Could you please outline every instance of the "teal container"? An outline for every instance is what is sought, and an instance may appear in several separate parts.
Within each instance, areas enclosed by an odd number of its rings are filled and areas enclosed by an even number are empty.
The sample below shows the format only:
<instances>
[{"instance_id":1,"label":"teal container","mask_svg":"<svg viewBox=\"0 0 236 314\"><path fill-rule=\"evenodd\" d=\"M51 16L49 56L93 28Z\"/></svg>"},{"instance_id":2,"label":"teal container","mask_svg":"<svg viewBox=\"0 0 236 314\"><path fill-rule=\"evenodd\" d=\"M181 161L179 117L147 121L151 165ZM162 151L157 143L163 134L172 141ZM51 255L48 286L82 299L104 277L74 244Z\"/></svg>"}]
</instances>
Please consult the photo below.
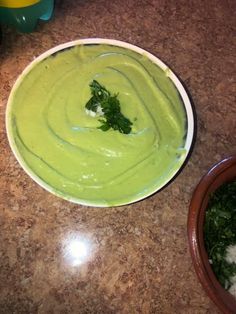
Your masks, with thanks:
<instances>
[{"instance_id":1,"label":"teal container","mask_svg":"<svg viewBox=\"0 0 236 314\"><path fill-rule=\"evenodd\" d=\"M5 24L14 27L21 32L32 32L35 28L37 24L38 20L42 20L46 21L50 19L52 15L54 6L54 0L24 0L20 1L16 0L0 0L0 24Z\"/></svg>"}]
</instances>

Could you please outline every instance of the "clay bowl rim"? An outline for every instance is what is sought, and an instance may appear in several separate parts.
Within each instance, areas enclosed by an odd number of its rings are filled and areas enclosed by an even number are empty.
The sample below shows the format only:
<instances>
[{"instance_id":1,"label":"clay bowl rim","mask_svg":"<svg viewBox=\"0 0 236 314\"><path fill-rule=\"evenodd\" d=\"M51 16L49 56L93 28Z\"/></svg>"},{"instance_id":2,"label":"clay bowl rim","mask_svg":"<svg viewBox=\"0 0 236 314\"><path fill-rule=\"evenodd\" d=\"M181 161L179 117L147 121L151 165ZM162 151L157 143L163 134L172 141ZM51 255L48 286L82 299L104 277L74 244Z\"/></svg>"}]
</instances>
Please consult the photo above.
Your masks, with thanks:
<instances>
[{"instance_id":1,"label":"clay bowl rim","mask_svg":"<svg viewBox=\"0 0 236 314\"><path fill-rule=\"evenodd\" d=\"M209 171L202 177L193 194L190 204L188 218L188 223L187 227L188 231L188 238L191 256L194 267L198 277L207 294L214 302L223 313L228 314L236 313L236 301L233 296L222 287L216 278L211 268L204 244L203 231L203 226L205 215L205 211L211 194L220 186L224 183L232 181L236 179L236 153L225 158L211 167Z\"/></svg>"}]
</instances>

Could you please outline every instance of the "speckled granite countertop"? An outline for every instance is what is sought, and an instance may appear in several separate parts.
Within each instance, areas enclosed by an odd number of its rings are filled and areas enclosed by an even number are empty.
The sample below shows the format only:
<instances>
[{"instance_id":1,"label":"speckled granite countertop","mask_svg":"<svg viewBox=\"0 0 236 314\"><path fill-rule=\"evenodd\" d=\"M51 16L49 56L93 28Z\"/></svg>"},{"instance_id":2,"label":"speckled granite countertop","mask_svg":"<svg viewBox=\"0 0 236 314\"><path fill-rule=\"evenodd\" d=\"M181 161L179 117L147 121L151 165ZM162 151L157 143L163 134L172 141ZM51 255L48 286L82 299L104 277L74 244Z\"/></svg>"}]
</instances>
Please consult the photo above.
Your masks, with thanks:
<instances>
[{"instance_id":1,"label":"speckled granite countertop","mask_svg":"<svg viewBox=\"0 0 236 314\"><path fill-rule=\"evenodd\" d=\"M235 54L236 46L232 35L236 32L233 14L236 9L235 1L167 1L159 0L81 1L58 1L53 20L38 27L36 32L24 35L4 29L0 58L0 192L0 313L41 313L168 313L194 314L219 313L214 304L209 300L198 281L193 269L188 248L186 229L188 208L192 192L201 177L211 165L234 151L236 146L236 126L235 83ZM18 75L33 58L51 47L64 42L85 37L103 37L123 40L140 46L158 56L174 70L187 87L192 97L198 119L198 136L193 153L187 165L175 181L162 191L145 200L132 205L119 208L98 209L75 205L55 197L38 186L21 169L10 150L6 136L4 120L7 99L12 86ZM80 246L81 263L77 263L72 250L76 242Z\"/></svg>"}]
</instances>

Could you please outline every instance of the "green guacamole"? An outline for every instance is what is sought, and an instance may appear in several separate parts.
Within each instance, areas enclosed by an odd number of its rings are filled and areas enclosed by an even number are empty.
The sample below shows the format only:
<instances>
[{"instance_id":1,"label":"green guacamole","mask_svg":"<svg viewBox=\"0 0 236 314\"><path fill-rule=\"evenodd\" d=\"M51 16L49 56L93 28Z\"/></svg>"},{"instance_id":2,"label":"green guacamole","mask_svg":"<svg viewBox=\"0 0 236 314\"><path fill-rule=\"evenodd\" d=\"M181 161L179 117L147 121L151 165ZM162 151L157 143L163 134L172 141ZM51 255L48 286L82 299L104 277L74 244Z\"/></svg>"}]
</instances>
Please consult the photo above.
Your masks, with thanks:
<instances>
[{"instance_id":1,"label":"green guacamole","mask_svg":"<svg viewBox=\"0 0 236 314\"><path fill-rule=\"evenodd\" d=\"M85 204L103 206L119 205L131 202L149 195L169 181L182 164L186 156L186 152L184 148L186 132L186 115L184 107L177 90L165 72L145 56L124 48L110 45L98 44L80 45L60 51L39 62L26 73L12 96L9 113L9 131L14 143L16 154L25 168L37 182L56 194L73 201ZM118 93L122 113L133 123L131 134L123 134L111 129L105 132L97 128L101 125L98 117L89 116L86 112L85 105L91 96L89 85L94 78L114 94Z\"/></svg>"}]
</instances>

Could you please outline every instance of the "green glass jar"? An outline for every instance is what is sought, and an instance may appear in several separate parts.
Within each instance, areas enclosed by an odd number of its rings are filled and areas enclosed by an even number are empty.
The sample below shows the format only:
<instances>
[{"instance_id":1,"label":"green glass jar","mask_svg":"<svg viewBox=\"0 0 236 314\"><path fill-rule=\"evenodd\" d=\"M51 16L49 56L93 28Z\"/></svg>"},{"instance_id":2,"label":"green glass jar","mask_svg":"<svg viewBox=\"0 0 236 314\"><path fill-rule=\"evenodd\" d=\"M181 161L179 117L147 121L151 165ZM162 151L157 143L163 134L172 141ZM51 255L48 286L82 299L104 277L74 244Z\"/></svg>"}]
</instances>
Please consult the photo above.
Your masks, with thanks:
<instances>
[{"instance_id":1,"label":"green glass jar","mask_svg":"<svg viewBox=\"0 0 236 314\"><path fill-rule=\"evenodd\" d=\"M38 19L43 20L49 20L52 16L54 4L54 0L24 0L20 1L16 0L0 0L0 23L15 27L18 31L23 32L31 32L35 29Z\"/></svg>"}]
</instances>

